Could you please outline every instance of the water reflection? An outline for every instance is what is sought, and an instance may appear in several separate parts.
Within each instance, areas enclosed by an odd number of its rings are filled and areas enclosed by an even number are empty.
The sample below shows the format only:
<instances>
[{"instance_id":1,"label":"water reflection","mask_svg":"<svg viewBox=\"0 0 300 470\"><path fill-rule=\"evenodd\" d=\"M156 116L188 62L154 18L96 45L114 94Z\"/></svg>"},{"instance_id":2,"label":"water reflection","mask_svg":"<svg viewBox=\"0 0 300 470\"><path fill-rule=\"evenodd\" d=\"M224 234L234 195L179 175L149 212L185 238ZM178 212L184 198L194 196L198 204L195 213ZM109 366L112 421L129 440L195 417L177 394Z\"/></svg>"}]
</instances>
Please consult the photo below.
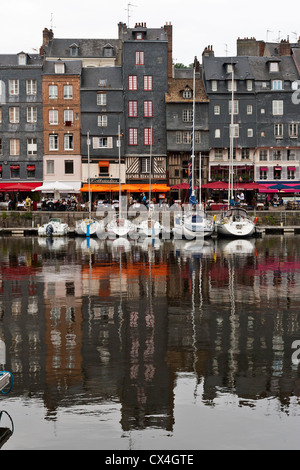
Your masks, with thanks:
<instances>
[{"instance_id":1,"label":"water reflection","mask_svg":"<svg viewBox=\"0 0 300 470\"><path fill-rule=\"evenodd\" d=\"M173 430L175 425L174 396L180 374L191 374L195 378L194 393L204 406L216 407L221 396L230 396L232 401L237 400L239 407L255 407L263 397L277 400L279 408L286 414L300 414L297 408L300 386L298 365L292 363L293 341L300 339L299 310L300 262L299 245L294 237L280 237L232 241L208 240L203 245L182 240L133 242L118 239L113 241L77 239L58 240L54 244L34 238L2 238L0 249L0 338L6 345L6 368L14 373L14 387L10 397L38 397L42 399L46 412L45 419L55 421L61 408L112 403L120 404L120 426L123 431L153 429Z\"/></svg>"}]
</instances>

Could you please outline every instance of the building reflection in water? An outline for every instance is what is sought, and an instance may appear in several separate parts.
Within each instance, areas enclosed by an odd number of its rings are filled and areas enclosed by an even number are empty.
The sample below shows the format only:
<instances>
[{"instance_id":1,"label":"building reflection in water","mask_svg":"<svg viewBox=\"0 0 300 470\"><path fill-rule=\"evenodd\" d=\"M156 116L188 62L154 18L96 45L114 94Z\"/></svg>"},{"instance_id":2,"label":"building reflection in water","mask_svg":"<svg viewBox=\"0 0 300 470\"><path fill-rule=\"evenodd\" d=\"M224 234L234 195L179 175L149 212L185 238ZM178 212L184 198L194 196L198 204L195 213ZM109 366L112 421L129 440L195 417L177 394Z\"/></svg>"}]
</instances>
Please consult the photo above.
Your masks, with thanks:
<instances>
[{"instance_id":1,"label":"building reflection in water","mask_svg":"<svg viewBox=\"0 0 300 470\"><path fill-rule=\"evenodd\" d=\"M198 379L195 392L206 406L214 406L217 399L224 393L239 401L240 406L254 406L260 398L275 397L283 410L289 413L294 412L291 403L293 397L299 397L300 389L298 365L292 362L292 343L300 338L299 310L300 254L297 244L289 237L266 238L246 241L206 241L204 246L178 240L150 244L116 240L112 242L81 239L62 240L54 245L27 238L3 239L0 249L0 340L6 344L7 365L14 375L14 396L37 396L43 399L49 420L55 420L60 407L111 402L120 404L120 423L124 431L154 427L172 431L174 423L174 392L179 375L188 372Z\"/></svg>"}]
</instances>

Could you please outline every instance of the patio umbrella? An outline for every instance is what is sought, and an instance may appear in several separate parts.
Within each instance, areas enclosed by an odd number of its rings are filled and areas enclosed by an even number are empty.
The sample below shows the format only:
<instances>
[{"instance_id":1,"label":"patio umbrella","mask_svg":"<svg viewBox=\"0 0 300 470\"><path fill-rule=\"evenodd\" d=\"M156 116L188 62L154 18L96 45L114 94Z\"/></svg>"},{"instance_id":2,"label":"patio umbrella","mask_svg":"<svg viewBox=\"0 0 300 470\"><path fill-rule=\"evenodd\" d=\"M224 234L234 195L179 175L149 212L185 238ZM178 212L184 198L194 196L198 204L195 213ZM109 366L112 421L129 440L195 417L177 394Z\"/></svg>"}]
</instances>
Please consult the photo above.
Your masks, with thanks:
<instances>
[{"instance_id":1,"label":"patio umbrella","mask_svg":"<svg viewBox=\"0 0 300 470\"><path fill-rule=\"evenodd\" d=\"M58 181L49 182L51 181L47 182L45 182L40 186L39 186L32 190L32 191L53 192L54 194L54 198L59 198L59 194L62 193L66 193L75 191L77 189L68 184Z\"/></svg>"}]
</instances>

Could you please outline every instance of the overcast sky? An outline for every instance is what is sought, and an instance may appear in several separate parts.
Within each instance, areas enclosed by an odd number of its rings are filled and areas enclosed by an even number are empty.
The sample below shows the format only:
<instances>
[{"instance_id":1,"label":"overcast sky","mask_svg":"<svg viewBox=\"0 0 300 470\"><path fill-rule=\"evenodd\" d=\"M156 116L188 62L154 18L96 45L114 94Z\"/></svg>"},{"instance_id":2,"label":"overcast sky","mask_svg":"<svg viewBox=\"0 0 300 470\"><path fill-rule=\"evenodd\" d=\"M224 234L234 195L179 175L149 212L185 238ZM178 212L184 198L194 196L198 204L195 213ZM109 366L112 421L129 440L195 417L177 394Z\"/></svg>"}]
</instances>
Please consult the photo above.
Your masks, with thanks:
<instances>
[{"instance_id":1,"label":"overcast sky","mask_svg":"<svg viewBox=\"0 0 300 470\"><path fill-rule=\"evenodd\" d=\"M299 16L299 7L284 7L281 0L266 1L254 0L247 2L240 0L92 0L53 0L49 3L38 0L14 0L12 5L1 0L0 54L17 53L23 50L33 54L34 49L38 50L42 43L42 31L44 27L52 27L56 38L118 38L118 22L123 22L132 27L138 22L145 22L149 28L163 27L167 21L173 24L173 60L188 65L193 62L195 55L200 60L205 46L212 45L216 56L236 55L236 38L255 37L256 39L274 41L289 37L291 42L295 42L300 35Z\"/></svg>"}]
</instances>

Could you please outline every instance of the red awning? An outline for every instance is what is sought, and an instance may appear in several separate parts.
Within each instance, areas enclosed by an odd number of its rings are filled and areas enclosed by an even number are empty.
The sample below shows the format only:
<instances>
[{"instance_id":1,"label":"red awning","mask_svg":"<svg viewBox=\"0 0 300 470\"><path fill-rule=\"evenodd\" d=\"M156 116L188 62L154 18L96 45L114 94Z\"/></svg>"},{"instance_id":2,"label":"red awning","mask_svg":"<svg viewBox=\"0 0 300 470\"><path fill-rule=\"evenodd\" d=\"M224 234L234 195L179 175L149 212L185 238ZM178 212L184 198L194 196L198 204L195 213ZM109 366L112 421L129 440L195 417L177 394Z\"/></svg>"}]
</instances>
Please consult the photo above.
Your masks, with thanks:
<instances>
[{"instance_id":1,"label":"red awning","mask_svg":"<svg viewBox=\"0 0 300 470\"><path fill-rule=\"evenodd\" d=\"M18 169L21 167L18 165L11 165L10 168L13 169Z\"/></svg>"},{"instance_id":2,"label":"red awning","mask_svg":"<svg viewBox=\"0 0 300 470\"><path fill-rule=\"evenodd\" d=\"M288 167L288 170L291 171L296 171L296 167L292 166L294 167Z\"/></svg>"},{"instance_id":3,"label":"red awning","mask_svg":"<svg viewBox=\"0 0 300 470\"><path fill-rule=\"evenodd\" d=\"M35 169L35 165L27 165L27 170L32 171L36 170Z\"/></svg>"},{"instance_id":4,"label":"red awning","mask_svg":"<svg viewBox=\"0 0 300 470\"><path fill-rule=\"evenodd\" d=\"M99 161L98 165L100 166L98 167L108 167L109 165L109 161Z\"/></svg>"},{"instance_id":5,"label":"red awning","mask_svg":"<svg viewBox=\"0 0 300 470\"><path fill-rule=\"evenodd\" d=\"M0 183L0 192L4 192L5 191L10 192L27 191L31 191L42 184L42 182L19 182L11 183L5 182L7 183L2 182L4 183Z\"/></svg>"},{"instance_id":6,"label":"red awning","mask_svg":"<svg viewBox=\"0 0 300 470\"><path fill-rule=\"evenodd\" d=\"M278 171L281 171L282 169L282 167L275 167L274 169Z\"/></svg>"},{"instance_id":7,"label":"red awning","mask_svg":"<svg viewBox=\"0 0 300 470\"><path fill-rule=\"evenodd\" d=\"M172 186L171 185L171 189L189 189L190 185L187 183L182 183Z\"/></svg>"},{"instance_id":8,"label":"red awning","mask_svg":"<svg viewBox=\"0 0 300 470\"><path fill-rule=\"evenodd\" d=\"M268 171L268 167L260 167L260 171Z\"/></svg>"}]
</instances>

